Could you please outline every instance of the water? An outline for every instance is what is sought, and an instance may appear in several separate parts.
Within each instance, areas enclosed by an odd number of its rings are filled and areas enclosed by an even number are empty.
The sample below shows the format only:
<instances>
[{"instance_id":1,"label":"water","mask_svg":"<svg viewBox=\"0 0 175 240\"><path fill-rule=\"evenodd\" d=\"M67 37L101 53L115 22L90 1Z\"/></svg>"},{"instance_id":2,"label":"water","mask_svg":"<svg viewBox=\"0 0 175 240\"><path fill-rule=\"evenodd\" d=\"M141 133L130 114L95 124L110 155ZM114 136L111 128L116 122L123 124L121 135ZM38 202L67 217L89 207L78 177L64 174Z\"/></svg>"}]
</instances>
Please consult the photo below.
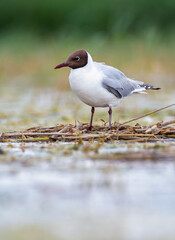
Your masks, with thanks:
<instances>
[{"instance_id":1,"label":"water","mask_svg":"<svg viewBox=\"0 0 175 240\"><path fill-rule=\"evenodd\" d=\"M0 239L11 240L26 240L30 239L55 240L59 239L68 240L87 240L91 239L102 240L147 240L175 239L175 142L165 142L153 144L124 144L115 142L97 146L91 144L87 152L87 142L77 147L71 143L1 143L0 147L4 153L0 155ZM70 93L57 94L54 90L34 90L23 91L19 88L8 88L8 96L5 90L1 92L0 115L0 123L1 131L9 131L20 130L35 126L53 126L59 123L73 123L77 117L82 121L89 121L89 108L82 104ZM140 101L131 101L122 103L124 107L114 111L114 119L118 120L119 114L124 121L139 115L144 109L151 110L173 103L174 93L165 96L161 95L152 99L147 96L139 96ZM111 160L108 154L125 153L129 155L129 151L136 153L145 150L153 150L156 155L156 161L140 159L136 161L123 159L117 160ZM170 120L174 118L174 110L170 109L144 119L147 124L162 120ZM107 118L106 109L97 109L95 119ZM159 158L160 150L164 152L164 148L167 152L167 156Z\"/></svg>"},{"instance_id":2,"label":"water","mask_svg":"<svg viewBox=\"0 0 175 240\"><path fill-rule=\"evenodd\" d=\"M45 144L26 144L25 149L18 143L13 144L13 147L5 143L3 147L7 154L1 156L0 173L0 235L7 237L4 239L10 239L10 233L13 232L13 237L21 235L24 237L28 227L35 230L29 231L29 237L32 231L39 229L39 232L46 231L48 235L53 234L55 239L134 239L174 239L175 235L175 230L174 226L175 218L175 157L160 161L134 161L128 162L124 161L104 160L93 160L80 151L74 151L67 155L65 153L65 149L70 149L73 144L51 144L49 149ZM114 144L113 147L106 145L101 148L99 152L110 152L110 150L115 149ZM122 145L118 147L118 151L121 151Z\"/></svg>"}]
</instances>

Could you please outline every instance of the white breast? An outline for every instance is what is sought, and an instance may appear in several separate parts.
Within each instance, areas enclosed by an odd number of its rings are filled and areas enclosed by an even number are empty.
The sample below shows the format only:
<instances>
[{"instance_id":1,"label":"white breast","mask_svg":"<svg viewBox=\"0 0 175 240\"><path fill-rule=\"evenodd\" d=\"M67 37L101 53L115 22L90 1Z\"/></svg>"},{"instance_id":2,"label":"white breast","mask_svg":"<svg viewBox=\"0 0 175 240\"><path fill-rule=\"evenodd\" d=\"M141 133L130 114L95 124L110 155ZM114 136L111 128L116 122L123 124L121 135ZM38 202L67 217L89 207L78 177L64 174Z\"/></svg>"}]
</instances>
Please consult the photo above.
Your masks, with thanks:
<instances>
[{"instance_id":1,"label":"white breast","mask_svg":"<svg viewBox=\"0 0 175 240\"><path fill-rule=\"evenodd\" d=\"M72 69L69 78L70 85L72 89L75 93L80 99L82 101L88 105L95 107L100 107L117 106L120 102L121 100L117 98L112 94L109 92L104 88L103 88L101 80L102 80L104 76L102 71L100 71L96 68L94 64L92 63L93 64L88 64L82 68Z\"/></svg>"}]
</instances>

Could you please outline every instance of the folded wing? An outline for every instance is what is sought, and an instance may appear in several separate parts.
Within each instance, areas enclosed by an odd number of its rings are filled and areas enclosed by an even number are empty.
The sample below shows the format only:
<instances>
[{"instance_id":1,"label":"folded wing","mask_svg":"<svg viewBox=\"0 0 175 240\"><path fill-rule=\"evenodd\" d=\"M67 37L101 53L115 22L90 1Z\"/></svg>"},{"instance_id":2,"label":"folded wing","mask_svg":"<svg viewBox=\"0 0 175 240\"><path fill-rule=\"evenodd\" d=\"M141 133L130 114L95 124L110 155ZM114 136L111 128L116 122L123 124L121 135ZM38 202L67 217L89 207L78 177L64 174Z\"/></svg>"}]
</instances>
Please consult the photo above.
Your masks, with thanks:
<instances>
[{"instance_id":1,"label":"folded wing","mask_svg":"<svg viewBox=\"0 0 175 240\"><path fill-rule=\"evenodd\" d=\"M104 76L102 83L103 87L113 94L118 98L123 98L128 96L134 93L143 93L145 89L144 84L144 83L139 81L135 81L126 77L122 72L115 68L101 63L95 63L97 68L103 72Z\"/></svg>"}]
</instances>

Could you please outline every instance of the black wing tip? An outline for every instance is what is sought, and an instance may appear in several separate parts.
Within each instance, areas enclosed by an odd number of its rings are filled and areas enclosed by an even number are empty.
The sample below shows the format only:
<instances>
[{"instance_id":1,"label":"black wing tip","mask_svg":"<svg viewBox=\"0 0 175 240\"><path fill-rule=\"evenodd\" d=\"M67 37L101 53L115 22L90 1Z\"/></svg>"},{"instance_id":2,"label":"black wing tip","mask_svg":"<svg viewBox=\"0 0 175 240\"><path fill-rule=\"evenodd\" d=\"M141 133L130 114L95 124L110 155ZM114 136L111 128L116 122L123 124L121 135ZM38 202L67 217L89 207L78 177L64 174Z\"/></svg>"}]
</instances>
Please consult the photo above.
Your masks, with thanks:
<instances>
[{"instance_id":1,"label":"black wing tip","mask_svg":"<svg viewBox=\"0 0 175 240\"><path fill-rule=\"evenodd\" d=\"M161 90L161 88L157 88L153 87L152 90Z\"/></svg>"},{"instance_id":2,"label":"black wing tip","mask_svg":"<svg viewBox=\"0 0 175 240\"><path fill-rule=\"evenodd\" d=\"M162 89L158 87L158 88L155 87L151 84L142 84L141 87L143 87L147 90L159 90Z\"/></svg>"}]
</instances>

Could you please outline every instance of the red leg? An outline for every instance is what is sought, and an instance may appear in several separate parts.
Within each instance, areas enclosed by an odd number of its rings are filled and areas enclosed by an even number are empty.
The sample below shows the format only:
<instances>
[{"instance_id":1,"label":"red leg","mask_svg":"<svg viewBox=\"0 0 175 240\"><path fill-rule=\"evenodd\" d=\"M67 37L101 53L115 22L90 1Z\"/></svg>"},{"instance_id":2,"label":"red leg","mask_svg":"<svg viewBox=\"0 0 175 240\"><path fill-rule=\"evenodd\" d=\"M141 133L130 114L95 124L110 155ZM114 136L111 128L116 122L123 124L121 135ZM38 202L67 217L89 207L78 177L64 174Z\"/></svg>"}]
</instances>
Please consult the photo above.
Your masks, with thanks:
<instances>
[{"instance_id":1,"label":"red leg","mask_svg":"<svg viewBox=\"0 0 175 240\"><path fill-rule=\"evenodd\" d=\"M93 117L95 110L95 108L93 106L91 109L91 116L89 129L91 132L92 128Z\"/></svg>"},{"instance_id":2,"label":"red leg","mask_svg":"<svg viewBox=\"0 0 175 240\"><path fill-rule=\"evenodd\" d=\"M109 112L108 110L109 116L109 127L111 130L111 121L112 113L112 109L113 108L109 107Z\"/></svg>"}]
</instances>

